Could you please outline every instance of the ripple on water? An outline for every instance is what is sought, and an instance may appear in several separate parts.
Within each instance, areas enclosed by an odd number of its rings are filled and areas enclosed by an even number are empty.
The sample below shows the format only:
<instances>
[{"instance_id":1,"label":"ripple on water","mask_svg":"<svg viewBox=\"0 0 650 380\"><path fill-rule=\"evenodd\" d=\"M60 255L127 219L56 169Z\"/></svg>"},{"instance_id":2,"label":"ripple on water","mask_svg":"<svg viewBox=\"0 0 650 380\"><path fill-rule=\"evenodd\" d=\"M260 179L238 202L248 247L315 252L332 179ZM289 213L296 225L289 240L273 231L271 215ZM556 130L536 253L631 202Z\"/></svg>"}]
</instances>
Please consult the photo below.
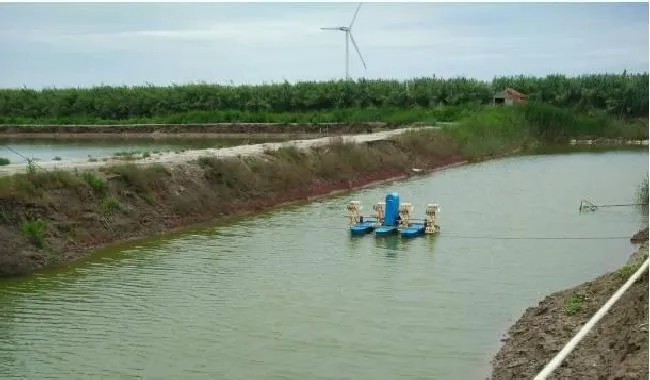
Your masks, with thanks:
<instances>
[{"instance_id":1,"label":"ripple on water","mask_svg":"<svg viewBox=\"0 0 650 380\"><path fill-rule=\"evenodd\" d=\"M577 215L578 199L629 201L648 164L646 154L606 154L507 159L446 171L393 186L383 186L298 207L294 207L154 243L140 244L68 269L0 284L0 379L131 378L339 379L344 376L357 379L428 378L482 378L507 326L546 293L581 282L623 263L631 251L628 241L538 241L463 239L450 235L631 235L641 220L633 209L599 210L597 215ZM436 239L350 239L345 232L345 203L352 198L361 199L366 211L389 190L400 190L401 198L414 203L417 215L428 202L441 203L443 234Z\"/></svg>"}]
</instances>

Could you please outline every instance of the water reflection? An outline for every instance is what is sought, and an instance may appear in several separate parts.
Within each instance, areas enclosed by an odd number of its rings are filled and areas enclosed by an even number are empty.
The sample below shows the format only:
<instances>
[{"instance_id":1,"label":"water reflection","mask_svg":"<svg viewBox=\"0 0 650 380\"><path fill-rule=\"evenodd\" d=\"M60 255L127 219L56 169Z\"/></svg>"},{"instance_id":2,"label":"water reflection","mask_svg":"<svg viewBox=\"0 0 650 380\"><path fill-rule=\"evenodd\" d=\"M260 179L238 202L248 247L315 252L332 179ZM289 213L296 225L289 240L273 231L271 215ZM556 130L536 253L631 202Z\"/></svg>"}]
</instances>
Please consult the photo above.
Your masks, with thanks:
<instances>
[{"instance_id":1,"label":"water reflection","mask_svg":"<svg viewBox=\"0 0 650 380\"><path fill-rule=\"evenodd\" d=\"M349 252L354 254L358 254L359 253L358 249L363 243L363 239L368 237L366 236L350 236L348 231L348 240L347 238L348 243L348 247L350 250Z\"/></svg>"},{"instance_id":2,"label":"water reflection","mask_svg":"<svg viewBox=\"0 0 650 380\"><path fill-rule=\"evenodd\" d=\"M545 241L462 239L461 235L501 236L620 235L635 233L640 214L629 207L602 209L590 215L579 215L577 207L582 196L609 203L629 201L647 165L647 154L621 154L524 157L451 170L415 180L357 192L349 198L362 200L366 205L395 189L420 208L434 198L445 208L441 235L413 238L367 236L350 238L343 215L348 196L324 200L312 205L281 210L233 223L189 232L152 243L141 242L103 256L95 256L68 269L44 273L18 281L0 280L0 379L55 379L116 377L116 367L125 378L185 378L189 372L197 378L294 379L339 379L343 373L354 379L425 378L456 379L481 378L507 326L542 295L582 282L622 265L633 250L626 240Z\"/></svg>"},{"instance_id":3,"label":"water reflection","mask_svg":"<svg viewBox=\"0 0 650 380\"><path fill-rule=\"evenodd\" d=\"M438 235L434 235L436 236L425 236L426 241L429 252L432 253L435 251L436 244L438 240Z\"/></svg>"},{"instance_id":4,"label":"water reflection","mask_svg":"<svg viewBox=\"0 0 650 380\"><path fill-rule=\"evenodd\" d=\"M380 249L385 251L386 257L393 258L397 258L397 251L399 250L401 241L401 237L397 235L393 236L375 237L374 236L375 246Z\"/></svg>"}]
</instances>

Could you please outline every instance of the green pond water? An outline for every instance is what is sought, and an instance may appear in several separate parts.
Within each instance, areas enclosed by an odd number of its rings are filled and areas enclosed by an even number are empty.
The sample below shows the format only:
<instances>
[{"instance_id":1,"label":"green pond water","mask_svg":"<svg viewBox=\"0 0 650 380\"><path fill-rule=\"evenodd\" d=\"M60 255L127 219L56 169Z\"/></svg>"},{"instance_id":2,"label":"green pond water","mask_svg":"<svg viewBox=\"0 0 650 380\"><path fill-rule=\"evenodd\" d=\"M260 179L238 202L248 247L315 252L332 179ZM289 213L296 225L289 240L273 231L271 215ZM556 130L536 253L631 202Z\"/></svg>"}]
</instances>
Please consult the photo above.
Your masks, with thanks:
<instances>
[{"instance_id":1,"label":"green pond water","mask_svg":"<svg viewBox=\"0 0 650 380\"><path fill-rule=\"evenodd\" d=\"M8 158L12 162L21 162L25 160L14 152L16 152L28 158L47 161L52 160L57 157L63 160L70 160L94 157L109 157L115 154L132 152L137 153L175 151L221 147L284 141L289 138L257 137L244 138L172 138L156 139L144 138L122 139L111 138L101 139L0 139L0 157Z\"/></svg>"},{"instance_id":2,"label":"green pond water","mask_svg":"<svg viewBox=\"0 0 650 380\"><path fill-rule=\"evenodd\" d=\"M634 207L603 208L586 214L577 212L581 198L600 204L635 202L635 189L648 169L648 152L634 151L515 157L456 168L411 180L373 188L162 238L130 244L101 252L66 268L47 271L25 278L0 281L0 379L461 379L484 379L490 372L490 360L500 347L500 338L519 316L549 293L578 284L621 266L635 249L628 238L647 222L647 214ZM441 206L441 236L404 241L399 238L349 237L346 228L346 202L360 199L366 212L389 191L399 191L402 200L414 203L416 216L422 218L425 204L437 201ZM615 239L521 239L532 237L611 237Z\"/></svg>"}]
</instances>

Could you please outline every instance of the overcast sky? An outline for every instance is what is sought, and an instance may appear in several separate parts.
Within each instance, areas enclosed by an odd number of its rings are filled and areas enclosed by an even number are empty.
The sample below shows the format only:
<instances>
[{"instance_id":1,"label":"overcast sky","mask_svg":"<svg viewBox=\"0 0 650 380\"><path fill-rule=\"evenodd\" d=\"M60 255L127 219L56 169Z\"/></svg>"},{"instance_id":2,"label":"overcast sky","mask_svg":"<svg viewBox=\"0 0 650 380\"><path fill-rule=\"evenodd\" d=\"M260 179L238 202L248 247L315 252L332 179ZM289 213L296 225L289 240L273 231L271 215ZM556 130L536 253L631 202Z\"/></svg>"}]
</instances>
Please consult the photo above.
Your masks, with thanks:
<instances>
[{"instance_id":1,"label":"overcast sky","mask_svg":"<svg viewBox=\"0 0 650 380\"><path fill-rule=\"evenodd\" d=\"M0 87L58 87L152 83L158 85L204 81L214 83L254 83L305 80L326 80L345 77L345 42L343 31L320 31L322 27L348 25L358 3L217 3L171 4L167 3L113 4L4 4L0 5ZM648 72L648 3L499 4L385 3L363 3L352 30L368 66L366 71L350 45L350 70L353 77L405 79L420 76L466 76L488 80L495 76L516 74L545 75L551 73L575 74L609 72Z\"/></svg>"}]
</instances>

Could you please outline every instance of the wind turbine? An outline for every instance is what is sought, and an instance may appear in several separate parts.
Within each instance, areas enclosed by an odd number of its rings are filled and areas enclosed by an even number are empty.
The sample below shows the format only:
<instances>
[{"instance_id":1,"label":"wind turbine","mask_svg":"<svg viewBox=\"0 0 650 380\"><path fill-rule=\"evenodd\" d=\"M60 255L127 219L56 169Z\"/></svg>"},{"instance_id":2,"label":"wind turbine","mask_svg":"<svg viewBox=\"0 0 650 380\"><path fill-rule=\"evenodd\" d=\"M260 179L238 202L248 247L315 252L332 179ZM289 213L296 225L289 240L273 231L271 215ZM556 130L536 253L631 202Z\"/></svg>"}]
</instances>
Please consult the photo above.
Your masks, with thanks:
<instances>
[{"instance_id":1,"label":"wind turbine","mask_svg":"<svg viewBox=\"0 0 650 380\"><path fill-rule=\"evenodd\" d=\"M349 42L351 41L360 58L364 68L368 69L367 68L366 64L354 39L352 35L352 27L355 21L360 8L362 4L360 2L349 25L350 26L329 27L321 28L321 30L336 30L345 32L345 40L346 54L345 59L346 75L346 79L350 79L349 72Z\"/></svg>"}]
</instances>

